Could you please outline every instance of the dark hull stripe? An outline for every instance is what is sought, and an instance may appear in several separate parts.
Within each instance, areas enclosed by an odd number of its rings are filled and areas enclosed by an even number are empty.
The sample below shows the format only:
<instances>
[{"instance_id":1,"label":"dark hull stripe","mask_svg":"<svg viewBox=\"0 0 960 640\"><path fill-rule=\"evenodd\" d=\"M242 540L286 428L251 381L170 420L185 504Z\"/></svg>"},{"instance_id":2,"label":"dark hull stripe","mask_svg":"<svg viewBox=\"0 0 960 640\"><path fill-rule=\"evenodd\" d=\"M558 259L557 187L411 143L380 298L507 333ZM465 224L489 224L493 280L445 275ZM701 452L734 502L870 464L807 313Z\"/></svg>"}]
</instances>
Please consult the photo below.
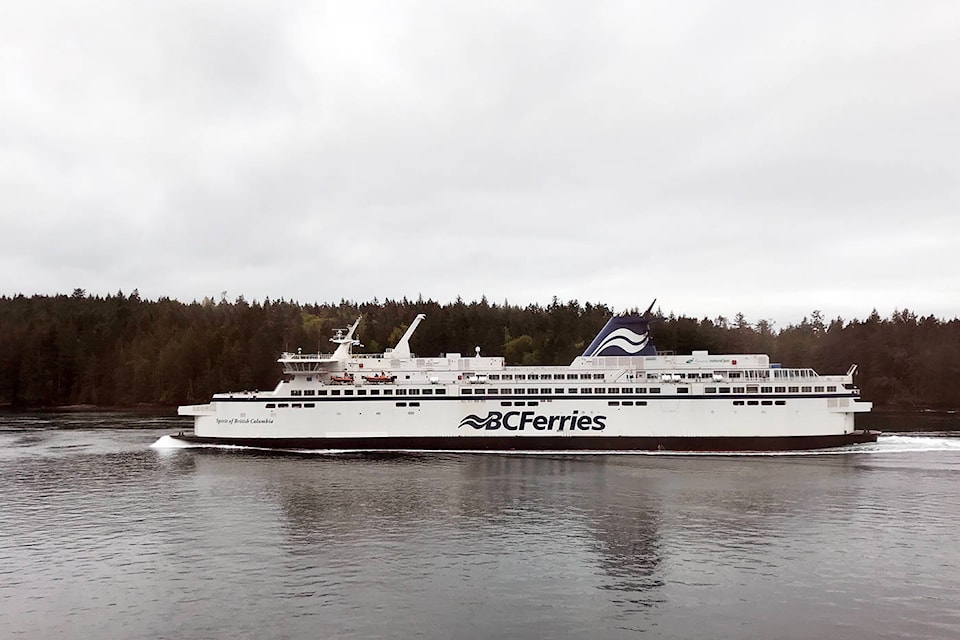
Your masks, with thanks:
<instances>
[{"instance_id":1,"label":"dark hull stripe","mask_svg":"<svg viewBox=\"0 0 960 640\"><path fill-rule=\"evenodd\" d=\"M382 451L477 451L490 452L511 451L602 452L629 451L728 452L795 451L827 448L875 442L878 434L873 431L857 431L849 434L829 435L750 437L663 437L587 436L514 437L508 436L460 437L386 437L354 438L249 438L203 437L192 434L179 434L171 436L179 440L197 444L228 445L270 449Z\"/></svg>"}]
</instances>

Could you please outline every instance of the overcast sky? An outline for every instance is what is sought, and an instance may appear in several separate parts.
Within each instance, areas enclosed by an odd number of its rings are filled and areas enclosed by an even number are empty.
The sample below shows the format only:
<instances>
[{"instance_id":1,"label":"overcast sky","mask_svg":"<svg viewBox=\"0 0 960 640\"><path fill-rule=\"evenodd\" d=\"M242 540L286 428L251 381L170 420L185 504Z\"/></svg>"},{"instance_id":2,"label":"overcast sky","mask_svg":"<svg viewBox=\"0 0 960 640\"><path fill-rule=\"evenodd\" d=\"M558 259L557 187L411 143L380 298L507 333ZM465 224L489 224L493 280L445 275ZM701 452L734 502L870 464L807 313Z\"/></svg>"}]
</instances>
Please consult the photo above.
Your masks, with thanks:
<instances>
[{"instance_id":1,"label":"overcast sky","mask_svg":"<svg viewBox=\"0 0 960 640\"><path fill-rule=\"evenodd\" d=\"M307 302L411 297L547 303L554 297L643 308L656 296L663 311L699 317L743 314L784 326L815 310L849 319L905 308L950 319L960 314L960 2L927 0L733 1L360 1L0 0L0 294L109 293L138 289L142 297L283 299Z\"/></svg>"}]
</instances>

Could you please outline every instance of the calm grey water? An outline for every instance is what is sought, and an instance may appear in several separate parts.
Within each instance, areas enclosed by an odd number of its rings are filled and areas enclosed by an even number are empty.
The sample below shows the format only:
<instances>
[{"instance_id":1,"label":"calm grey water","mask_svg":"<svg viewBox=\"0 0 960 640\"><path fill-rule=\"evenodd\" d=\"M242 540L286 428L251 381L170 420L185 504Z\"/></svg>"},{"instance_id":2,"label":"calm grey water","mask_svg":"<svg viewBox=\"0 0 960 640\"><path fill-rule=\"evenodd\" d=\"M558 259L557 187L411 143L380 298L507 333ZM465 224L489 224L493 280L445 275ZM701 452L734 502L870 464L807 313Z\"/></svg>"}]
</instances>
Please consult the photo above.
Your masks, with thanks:
<instances>
[{"instance_id":1,"label":"calm grey water","mask_svg":"<svg viewBox=\"0 0 960 640\"><path fill-rule=\"evenodd\" d=\"M407 455L385 456L278 454L216 448L151 448L163 435L183 428L182 420L106 415L0 415L0 636L11 638L637 638L958 638L960 629L960 439L944 433L900 434L843 453L755 456L595 456Z\"/></svg>"}]
</instances>

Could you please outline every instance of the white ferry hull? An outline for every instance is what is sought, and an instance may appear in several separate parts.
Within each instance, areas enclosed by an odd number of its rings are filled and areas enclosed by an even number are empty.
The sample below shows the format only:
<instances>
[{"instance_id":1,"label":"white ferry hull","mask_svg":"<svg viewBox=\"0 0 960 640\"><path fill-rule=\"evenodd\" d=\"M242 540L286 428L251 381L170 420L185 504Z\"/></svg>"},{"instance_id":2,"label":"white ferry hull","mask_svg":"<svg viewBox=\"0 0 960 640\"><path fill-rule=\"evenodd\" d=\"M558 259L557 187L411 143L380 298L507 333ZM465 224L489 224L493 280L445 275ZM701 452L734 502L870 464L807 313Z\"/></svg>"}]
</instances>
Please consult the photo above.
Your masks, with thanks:
<instances>
[{"instance_id":1,"label":"white ferry hull","mask_svg":"<svg viewBox=\"0 0 960 640\"><path fill-rule=\"evenodd\" d=\"M648 335L648 315L613 317L584 352L567 367L507 367L502 358L447 354L434 358L419 358L410 353L409 338L424 316L419 315L393 349L383 354L352 354L358 320L331 340L339 345L334 354L282 354L285 377L272 392L217 393L209 404L180 407L179 414L194 417L194 434L176 436L191 442L268 448L342 450L543 451L571 452L660 450L679 451L753 451L813 449L876 441L876 433L855 430L854 414L871 410L871 403L861 401L853 384L854 366L843 376L821 376L811 369L783 369L761 354L716 356L700 350L684 356L657 355Z\"/></svg>"},{"instance_id":2,"label":"white ferry hull","mask_svg":"<svg viewBox=\"0 0 960 640\"><path fill-rule=\"evenodd\" d=\"M195 433L179 437L191 442L281 449L497 451L747 451L816 449L876 441L876 433L855 430L853 413L868 410L870 405L851 398L790 398L781 405L752 405L734 406L731 399L689 397L636 400L587 399L467 400L456 398L419 399L415 408L394 399L313 402L314 407L289 407L266 409L264 399L211 402L207 415L195 415Z\"/></svg>"}]
</instances>

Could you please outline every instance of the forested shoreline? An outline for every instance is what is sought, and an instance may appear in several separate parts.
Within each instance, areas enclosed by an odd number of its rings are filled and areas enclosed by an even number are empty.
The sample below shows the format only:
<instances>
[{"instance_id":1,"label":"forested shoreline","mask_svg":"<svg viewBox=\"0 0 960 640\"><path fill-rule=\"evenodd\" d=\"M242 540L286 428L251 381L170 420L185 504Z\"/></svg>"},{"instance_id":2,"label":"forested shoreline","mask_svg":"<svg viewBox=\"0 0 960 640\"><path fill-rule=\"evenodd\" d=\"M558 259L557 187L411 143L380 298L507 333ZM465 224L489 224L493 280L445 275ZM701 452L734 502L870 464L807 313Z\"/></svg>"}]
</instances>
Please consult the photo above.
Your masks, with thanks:
<instances>
[{"instance_id":1,"label":"forested shoreline","mask_svg":"<svg viewBox=\"0 0 960 640\"><path fill-rule=\"evenodd\" d=\"M615 310L606 305L554 300L551 304L519 306L481 301L442 303L429 300L342 301L336 304L303 304L281 300L250 303L243 299L183 303L172 299L144 300L137 293L90 297L79 288L70 295L0 297L0 405L16 409L78 405L126 407L204 402L216 391L273 388L281 375L276 359L282 350L329 351L332 332L363 315L358 333L366 352L380 352L393 345L418 312L428 315L411 342L414 351L423 356L455 351L471 355L478 344L485 355L503 355L510 364L566 365L581 352ZM944 320L903 310L882 319L875 310L866 320L825 320L817 310L799 322L778 330L767 320L750 323L741 314L733 319L654 315L653 334L658 350L682 353L704 348L713 353L766 353L785 366L809 366L821 373L844 373L852 362L860 365L857 380L863 396L879 407L951 409L960 407L960 319Z\"/></svg>"}]
</instances>

